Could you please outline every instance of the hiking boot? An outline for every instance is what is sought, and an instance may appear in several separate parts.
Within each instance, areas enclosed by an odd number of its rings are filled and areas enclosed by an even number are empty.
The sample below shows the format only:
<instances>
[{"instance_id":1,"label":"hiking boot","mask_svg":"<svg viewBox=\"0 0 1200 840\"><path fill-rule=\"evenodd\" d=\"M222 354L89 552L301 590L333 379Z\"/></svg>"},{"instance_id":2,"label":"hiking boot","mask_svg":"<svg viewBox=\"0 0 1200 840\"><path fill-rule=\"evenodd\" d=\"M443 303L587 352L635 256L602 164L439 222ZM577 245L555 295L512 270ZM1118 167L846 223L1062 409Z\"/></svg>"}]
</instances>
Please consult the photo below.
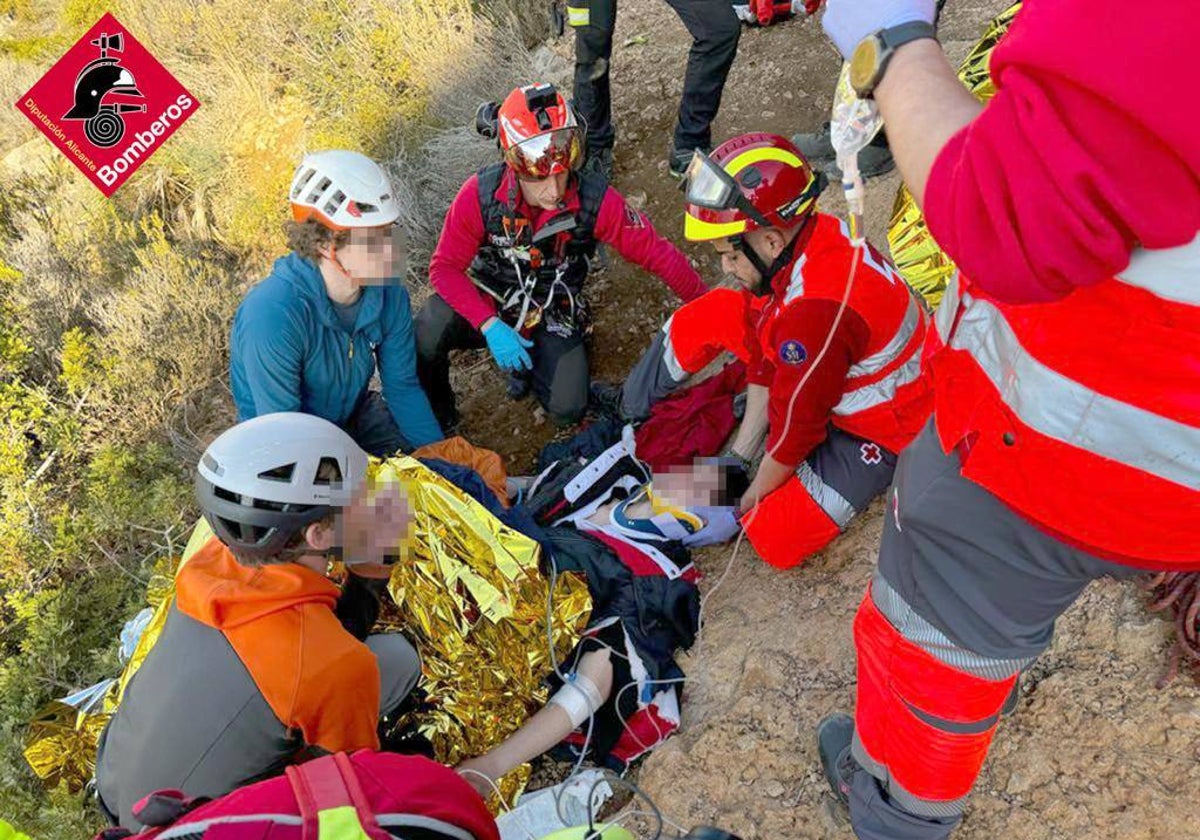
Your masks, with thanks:
<instances>
[{"instance_id":1,"label":"hiking boot","mask_svg":"<svg viewBox=\"0 0 1200 840\"><path fill-rule=\"evenodd\" d=\"M590 384L589 393L589 406L595 414L603 417L608 416L621 419L621 404L623 396L623 390L621 385L615 385L600 381L594 381Z\"/></svg>"},{"instance_id":2,"label":"hiking boot","mask_svg":"<svg viewBox=\"0 0 1200 840\"><path fill-rule=\"evenodd\" d=\"M801 153L814 167L821 163L834 160L836 154L831 141L830 122L825 122L821 130L815 133L799 133L792 136L791 141Z\"/></svg>"},{"instance_id":3,"label":"hiking boot","mask_svg":"<svg viewBox=\"0 0 1200 840\"><path fill-rule=\"evenodd\" d=\"M669 150L668 161L670 175L677 178L682 178L685 174L692 160L695 149L681 149L676 147L672 144ZM702 149L707 154L711 149Z\"/></svg>"},{"instance_id":4,"label":"hiking boot","mask_svg":"<svg viewBox=\"0 0 1200 840\"><path fill-rule=\"evenodd\" d=\"M840 181L842 174L836 162L836 153L831 142L830 123L825 123L821 131L816 133L804 133L793 135L792 142L814 168L822 171L832 180ZM887 143L886 133L880 132L858 155L859 170L864 179L880 176L894 169L894 160Z\"/></svg>"},{"instance_id":5,"label":"hiking boot","mask_svg":"<svg viewBox=\"0 0 1200 840\"><path fill-rule=\"evenodd\" d=\"M858 163L861 175L865 179L881 176L891 171L895 165L893 156L888 148L869 145L858 152ZM822 166L822 170L829 179L834 182L840 182L843 174L834 160Z\"/></svg>"},{"instance_id":6,"label":"hiking boot","mask_svg":"<svg viewBox=\"0 0 1200 840\"><path fill-rule=\"evenodd\" d=\"M818 752L826 778L839 804L848 811L851 779L861 768L851 754L851 746L854 730L854 722L851 716L840 712L826 716L819 724L817 730Z\"/></svg>"},{"instance_id":7,"label":"hiking boot","mask_svg":"<svg viewBox=\"0 0 1200 840\"><path fill-rule=\"evenodd\" d=\"M583 165L584 169L596 172L603 175L609 184L613 183L614 177L613 152L611 148L600 148L589 151Z\"/></svg>"},{"instance_id":8,"label":"hiking boot","mask_svg":"<svg viewBox=\"0 0 1200 840\"><path fill-rule=\"evenodd\" d=\"M528 374L524 373L510 373L507 378L506 391L507 397L511 400L518 401L527 397L531 390L531 380Z\"/></svg>"}]
</instances>

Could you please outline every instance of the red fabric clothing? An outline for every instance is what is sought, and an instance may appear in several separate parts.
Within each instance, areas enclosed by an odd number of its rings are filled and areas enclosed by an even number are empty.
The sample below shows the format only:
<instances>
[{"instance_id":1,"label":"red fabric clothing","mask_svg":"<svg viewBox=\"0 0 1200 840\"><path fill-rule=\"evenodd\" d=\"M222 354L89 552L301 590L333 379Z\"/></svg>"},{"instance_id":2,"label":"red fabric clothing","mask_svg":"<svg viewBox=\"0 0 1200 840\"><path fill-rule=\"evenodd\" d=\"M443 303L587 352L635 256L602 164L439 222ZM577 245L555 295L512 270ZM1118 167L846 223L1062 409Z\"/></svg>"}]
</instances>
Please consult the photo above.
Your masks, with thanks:
<instances>
[{"instance_id":1,"label":"red fabric clothing","mask_svg":"<svg viewBox=\"0 0 1200 840\"><path fill-rule=\"evenodd\" d=\"M448 210L438 242L430 262L430 279L434 288L448 304L477 328L496 313L495 303L471 283L466 271L486 238L478 192L478 175L472 175L462 186ZM629 207L619 192L610 186L601 203L594 230L595 239L611 246L625 259L660 277L685 303L698 297L708 289L682 252L658 233L644 214ZM531 208L517 190L518 212L530 219L535 231L547 216L560 212ZM514 175L507 171L495 194L502 201L507 201ZM566 206L578 210L578 191L573 186L567 190Z\"/></svg>"},{"instance_id":2,"label":"red fabric clothing","mask_svg":"<svg viewBox=\"0 0 1200 840\"><path fill-rule=\"evenodd\" d=\"M838 218L819 213L798 258L775 278L773 292L759 316L757 354L750 364L750 382L769 386L767 453L780 463L796 467L826 437L826 426L831 420L848 431L897 452L921 429L932 407L926 377L917 377L920 367L916 356L924 339L925 318L911 290L870 244L855 271L855 282L842 317L818 366L813 366L833 327L856 255L843 224ZM796 390L806 375L807 379L799 395ZM886 380L894 380L888 396Z\"/></svg>"},{"instance_id":3,"label":"red fabric clothing","mask_svg":"<svg viewBox=\"0 0 1200 840\"><path fill-rule=\"evenodd\" d=\"M360 803L370 815L416 815L454 827L475 840L500 840L499 831L484 802L463 777L447 767L420 756L361 750L345 759L327 755L305 765L306 771L290 771L301 779L306 775L314 779L306 791L317 810L329 815L329 810L343 804L350 807ZM306 813L292 776L282 774L233 791L188 812L166 827L147 829L136 837L152 840L167 831L189 837L221 837L227 840L263 840L299 840L319 833L307 831L299 819ZM345 777L356 789L349 802L340 801L338 778L312 772L327 769L314 762L336 763L349 770ZM345 837L349 835L325 828L322 834Z\"/></svg>"},{"instance_id":4,"label":"red fabric clothing","mask_svg":"<svg viewBox=\"0 0 1200 840\"><path fill-rule=\"evenodd\" d=\"M769 388L767 449L775 460L795 468L824 440L830 421L846 431L898 453L926 423L933 402L927 377L921 375L921 357L928 317L915 295L880 254L868 245L857 265L847 304L824 356L816 362L833 326L856 255L841 220L819 213L795 260L778 274L771 296L762 300L745 291L718 288L678 310L667 324L662 361L677 383L683 373L696 373L726 349L747 365L749 382ZM807 373L808 379L797 396L797 387Z\"/></svg>"},{"instance_id":5,"label":"red fabric clothing","mask_svg":"<svg viewBox=\"0 0 1200 840\"><path fill-rule=\"evenodd\" d=\"M970 794L999 723L1000 711L1018 676L989 680L948 665L908 639L879 611L869 588L855 615L853 626L857 660L856 735L871 764L887 769L889 790L921 803L950 803Z\"/></svg>"},{"instance_id":6,"label":"red fabric clothing","mask_svg":"<svg viewBox=\"0 0 1200 840\"><path fill-rule=\"evenodd\" d=\"M649 418L636 430L636 446L638 457L650 464L654 472L673 466L692 463L693 458L716 455L736 425L733 409L733 397L746 386L746 367L740 363L731 363L715 375L695 385L672 394L654 405Z\"/></svg>"},{"instance_id":7,"label":"red fabric clothing","mask_svg":"<svg viewBox=\"0 0 1200 840\"><path fill-rule=\"evenodd\" d=\"M781 362L788 342L799 342L806 350L810 361L816 358L833 327L840 303L829 300L802 298L776 312L766 315L760 330L761 369L768 370L769 389L767 453L776 461L791 466L799 465L824 439L832 411L842 397L851 363L863 356L870 332L867 322L858 314L847 307L824 356L815 368L810 364L793 365ZM796 395L796 389L806 375L803 391Z\"/></svg>"},{"instance_id":8,"label":"red fabric clothing","mask_svg":"<svg viewBox=\"0 0 1200 840\"><path fill-rule=\"evenodd\" d=\"M1178 87L1194 75L1191 62L1193 33L1200 18L1194 0L1164 0L1143 11L1116 0L1027 0L990 62L997 92L979 117L952 138L936 159L927 184L924 210L931 232L956 264L979 287L1001 301L1020 303L1053 300L1079 287L1101 283L1124 269L1136 244L1153 250L1188 243L1200 228L1200 115Z\"/></svg>"}]
</instances>

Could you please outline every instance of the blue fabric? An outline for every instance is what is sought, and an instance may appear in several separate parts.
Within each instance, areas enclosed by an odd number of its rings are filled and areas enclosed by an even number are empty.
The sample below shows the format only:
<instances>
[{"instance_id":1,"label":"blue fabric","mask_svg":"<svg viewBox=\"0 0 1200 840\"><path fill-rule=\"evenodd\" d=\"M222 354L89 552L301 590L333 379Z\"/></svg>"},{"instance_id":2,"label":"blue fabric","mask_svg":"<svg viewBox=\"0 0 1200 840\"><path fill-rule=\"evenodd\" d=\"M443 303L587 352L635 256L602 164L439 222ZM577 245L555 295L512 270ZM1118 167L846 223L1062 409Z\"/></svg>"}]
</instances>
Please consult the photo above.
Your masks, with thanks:
<instances>
[{"instance_id":1,"label":"blue fabric","mask_svg":"<svg viewBox=\"0 0 1200 840\"><path fill-rule=\"evenodd\" d=\"M294 253L276 260L271 275L250 290L235 314L231 337L230 379L239 421L272 412L297 411L317 415L345 427L378 367L384 398L403 436L416 448L444 438L417 378L411 309L408 293L401 285L363 286L355 329L348 335L342 328L319 271L313 263Z\"/></svg>"},{"instance_id":2,"label":"blue fabric","mask_svg":"<svg viewBox=\"0 0 1200 840\"><path fill-rule=\"evenodd\" d=\"M477 472L468 467L440 459L429 458L420 459L421 463L448 480L483 505L490 513L507 526L539 542L545 551L551 551L546 530L536 523L532 515L520 504L505 508Z\"/></svg>"}]
</instances>

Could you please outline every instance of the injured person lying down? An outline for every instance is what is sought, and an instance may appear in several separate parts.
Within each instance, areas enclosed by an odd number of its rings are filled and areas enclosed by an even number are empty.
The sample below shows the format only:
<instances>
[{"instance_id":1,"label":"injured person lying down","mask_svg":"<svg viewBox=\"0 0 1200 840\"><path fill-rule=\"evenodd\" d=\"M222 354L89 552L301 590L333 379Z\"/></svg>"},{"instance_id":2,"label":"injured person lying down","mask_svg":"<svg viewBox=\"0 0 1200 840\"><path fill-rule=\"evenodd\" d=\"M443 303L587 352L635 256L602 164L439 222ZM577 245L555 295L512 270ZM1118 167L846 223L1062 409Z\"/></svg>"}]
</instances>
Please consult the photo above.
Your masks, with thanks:
<instances>
[{"instance_id":1,"label":"injured person lying down","mask_svg":"<svg viewBox=\"0 0 1200 840\"><path fill-rule=\"evenodd\" d=\"M725 541L737 533L736 504L748 484L743 468L735 459L707 458L652 475L647 465L636 458L630 429L619 442L590 461L569 458L555 462L536 478L510 481L523 501L518 506L543 525L554 575L573 570L585 574L595 603L591 620L574 652L549 677L555 689L547 704L506 740L481 755L458 764L458 769L477 790L486 794L497 780L516 767L562 744L572 759L584 754L618 769L666 739L679 725L679 690L685 677L672 658L675 648L690 646L698 627L697 571L690 560L690 548Z\"/></svg>"}]
</instances>

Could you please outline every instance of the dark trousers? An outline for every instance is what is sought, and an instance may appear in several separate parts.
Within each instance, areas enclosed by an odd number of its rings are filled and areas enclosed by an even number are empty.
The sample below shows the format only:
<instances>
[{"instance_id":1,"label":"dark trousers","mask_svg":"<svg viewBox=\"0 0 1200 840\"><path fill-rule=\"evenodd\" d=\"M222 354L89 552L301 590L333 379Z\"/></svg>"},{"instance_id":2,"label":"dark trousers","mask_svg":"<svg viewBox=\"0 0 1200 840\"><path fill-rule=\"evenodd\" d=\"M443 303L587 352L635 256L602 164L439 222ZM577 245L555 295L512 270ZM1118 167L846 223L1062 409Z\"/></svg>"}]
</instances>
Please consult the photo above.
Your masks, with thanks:
<instances>
[{"instance_id":1,"label":"dark trousers","mask_svg":"<svg viewBox=\"0 0 1200 840\"><path fill-rule=\"evenodd\" d=\"M407 453L412 451L413 447L400 430L384 398L378 391L368 390L364 395L343 428L365 452L377 457L388 457L400 451Z\"/></svg>"},{"instance_id":2,"label":"dark trousers","mask_svg":"<svg viewBox=\"0 0 1200 840\"><path fill-rule=\"evenodd\" d=\"M675 149L712 148L711 124L719 109L723 89L737 50L741 27L729 0L665 0L676 12L693 38L684 80L684 87L673 141ZM612 124L609 69L616 16L617 0L570 0L568 7L587 10L587 24L576 26L576 60L573 95L575 106L587 122L589 150L612 147L616 135Z\"/></svg>"},{"instance_id":3,"label":"dark trousers","mask_svg":"<svg viewBox=\"0 0 1200 840\"><path fill-rule=\"evenodd\" d=\"M590 383L587 352L583 332L576 330L566 335L545 329L544 323L537 326L530 337L535 345L529 350L533 364L530 375L533 393L555 422L567 426L581 419L587 406ZM418 375L436 416L443 429L453 428L458 419L455 396L449 381L449 352L458 349L477 349L486 346L485 337L438 295L432 295L415 318Z\"/></svg>"}]
</instances>

